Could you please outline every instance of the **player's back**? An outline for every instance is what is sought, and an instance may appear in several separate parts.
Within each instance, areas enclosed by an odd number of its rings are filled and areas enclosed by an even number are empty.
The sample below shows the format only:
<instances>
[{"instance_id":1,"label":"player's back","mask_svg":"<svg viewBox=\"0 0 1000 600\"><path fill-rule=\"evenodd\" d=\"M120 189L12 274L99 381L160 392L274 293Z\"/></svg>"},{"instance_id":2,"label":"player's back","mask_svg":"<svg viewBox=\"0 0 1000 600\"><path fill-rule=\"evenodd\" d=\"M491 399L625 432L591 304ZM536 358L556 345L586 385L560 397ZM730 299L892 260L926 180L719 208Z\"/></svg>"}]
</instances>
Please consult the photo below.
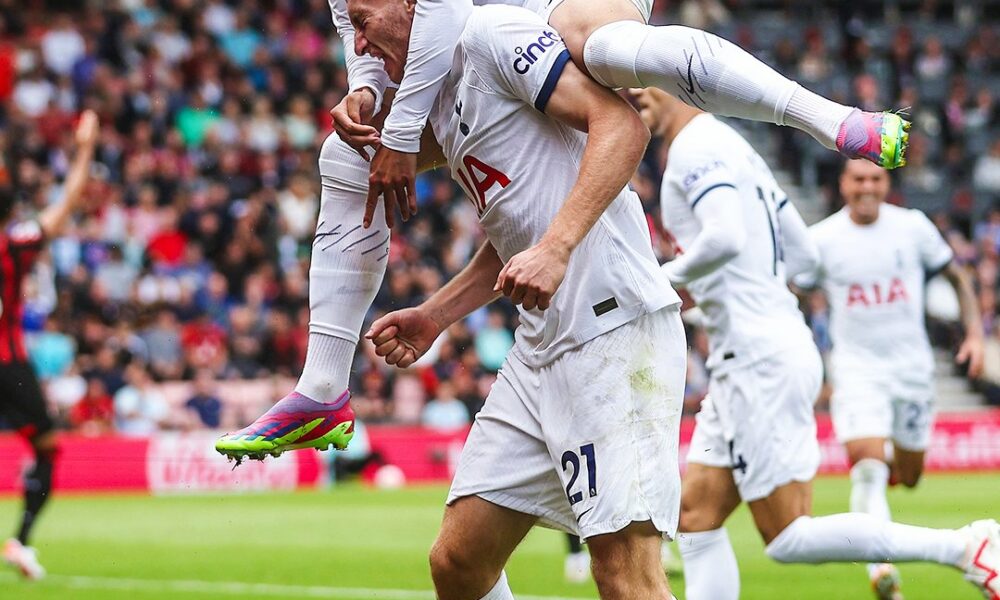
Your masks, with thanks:
<instances>
[{"instance_id":1,"label":"player's back","mask_svg":"<svg viewBox=\"0 0 1000 600\"><path fill-rule=\"evenodd\" d=\"M24 279L31 270L33 262L42 248L44 239L41 229L36 221L15 222L0 230L0 303L0 364L15 362L24 362L28 359L24 344L21 321L23 310L23 302L21 290Z\"/></svg>"},{"instance_id":2,"label":"player's back","mask_svg":"<svg viewBox=\"0 0 1000 600\"><path fill-rule=\"evenodd\" d=\"M503 262L539 242L576 182L587 136L544 115L547 102L570 58L558 35L536 14L510 5L475 8L459 43L453 67L432 110L430 121L454 176L476 207L482 225ZM515 350L530 364L544 364L569 349L642 315L680 302L656 263L639 197L625 187L572 254L564 280L547 311L521 310L521 325L516 332Z\"/></svg>"},{"instance_id":3,"label":"player's back","mask_svg":"<svg viewBox=\"0 0 1000 600\"><path fill-rule=\"evenodd\" d=\"M932 365L932 356L924 322L924 287L928 273L938 270L951 261L951 250L927 217L919 211L883 204L874 223L863 226L852 221L847 207L815 225L810 230L820 253L819 283L827 294L831 312L831 331L834 361L842 366L862 369L889 363L898 365L900 372L910 371L928 376Z\"/></svg>"},{"instance_id":4,"label":"player's back","mask_svg":"<svg viewBox=\"0 0 1000 600\"><path fill-rule=\"evenodd\" d=\"M693 211L698 202L719 187L735 187L739 204L726 209L740 211L746 239L738 254L715 271L690 282L687 289L706 315L711 348L710 366L747 363L791 345L808 341L809 333L798 307L797 300L787 287L784 248L779 215L789 201L763 160L747 141L734 130L711 115L703 114L689 122L671 143L661 191L661 202L664 224L676 240L680 253L691 244L703 229Z\"/></svg>"}]
</instances>

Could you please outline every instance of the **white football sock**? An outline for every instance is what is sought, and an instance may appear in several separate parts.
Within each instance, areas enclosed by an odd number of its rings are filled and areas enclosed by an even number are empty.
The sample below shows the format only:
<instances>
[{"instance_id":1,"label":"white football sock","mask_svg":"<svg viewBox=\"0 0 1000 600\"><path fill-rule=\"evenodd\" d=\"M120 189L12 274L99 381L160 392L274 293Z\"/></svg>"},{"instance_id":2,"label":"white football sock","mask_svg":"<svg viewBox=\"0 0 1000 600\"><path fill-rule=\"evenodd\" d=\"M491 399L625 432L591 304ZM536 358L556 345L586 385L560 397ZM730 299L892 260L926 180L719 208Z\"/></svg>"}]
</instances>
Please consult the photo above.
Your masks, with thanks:
<instances>
[{"instance_id":1,"label":"white football sock","mask_svg":"<svg viewBox=\"0 0 1000 600\"><path fill-rule=\"evenodd\" d=\"M358 342L319 333L310 333L305 364L301 375L296 386L295 391L319 402L329 402L337 399L348 387L351 367Z\"/></svg>"},{"instance_id":2,"label":"white football sock","mask_svg":"<svg viewBox=\"0 0 1000 600\"><path fill-rule=\"evenodd\" d=\"M710 531L678 534L677 541L684 564L684 575L686 598L690 600L735 600L739 598L740 586L738 566L726 529L722 528Z\"/></svg>"},{"instance_id":3,"label":"white football sock","mask_svg":"<svg viewBox=\"0 0 1000 600\"><path fill-rule=\"evenodd\" d=\"M886 496L886 491L890 473L888 465L882 461L877 459L866 458L859 461L851 468L850 475L852 485L850 499L850 508L852 512L866 513L884 521L891 520L890 508ZM874 569L881 563L869 563L867 567L870 577Z\"/></svg>"},{"instance_id":4,"label":"white football sock","mask_svg":"<svg viewBox=\"0 0 1000 600\"><path fill-rule=\"evenodd\" d=\"M688 104L715 114L792 126L807 132L828 148L835 149L841 125L853 109L831 101L811 92L780 74L732 42L704 31L677 25L653 26L633 21L621 21L598 28L588 39L584 48L584 61L593 78L609 87L655 87L672 94Z\"/></svg>"},{"instance_id":5,"label":"white football sock","mask_svg":"<svg viewBox=\"0 0 1000 600\"><path fill-rule=\"evenodd\" d=\"M776 561L786 563L864 562L906 562L927 561L957 567L964 558L966 547L965 540L957 531L932 529L887 522L864 513L845 513L815 518L803 516L795 520L766 547L766 554Z\"/></svg>"},{"instance_id":6,"label":"white football sock","mask_svg":"<svg viewBox=\"0 0 1000 600\"><path fill-rule=\"evenodd\" d=\"M363 229L362 222L368 186L369 165L333 133L326 140L320 154L319 165L322 181L321 204L313 246L309 278L310 320L310 337L305 367L296 390L318 401L333 400L347 388L350 368L364 319L381 284L386 269L390 234L384 223L384 210L380 203L370 229Z\"/></svg>"},{"instance_id":7,"label":"white football sock","mask_svg":"<svg viewBox=\"0 0 1000 600\"><path fill-rule=\"evenodd\" d=\"M514 600L514 597L509 587L506 575L504 571L501 571L500 577L494 587L480 600Z\"/></svg>"}]
</instances>

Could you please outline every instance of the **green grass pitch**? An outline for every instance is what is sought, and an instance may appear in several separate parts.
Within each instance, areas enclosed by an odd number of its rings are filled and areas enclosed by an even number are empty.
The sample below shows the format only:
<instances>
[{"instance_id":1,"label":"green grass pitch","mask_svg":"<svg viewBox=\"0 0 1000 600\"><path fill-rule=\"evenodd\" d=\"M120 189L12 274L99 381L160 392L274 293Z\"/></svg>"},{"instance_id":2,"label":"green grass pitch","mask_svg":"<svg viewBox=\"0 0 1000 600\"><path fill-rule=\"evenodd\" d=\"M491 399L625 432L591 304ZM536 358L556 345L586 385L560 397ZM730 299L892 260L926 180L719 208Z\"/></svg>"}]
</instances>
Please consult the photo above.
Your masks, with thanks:
<instances>
[{"instance_id":1,"label":"green grass pitch","mask_svg":"<svg viewBox=\"0 0 1000 600\"><path fill-rule=\"evenodd\" d=\"M8 571L0 575L0 599L200 599L233 597L433 600L425 555L439 526L445 487L415 487L386 493L351 485L318 492L232 496L161 497L133 496L62 496L50 503L36 530L34 541L51 576L42 583L24 583ZM744 508L728 524L740 564L744 599L846 599L871 597L861 565L783 566L770 562ZM897 521L940 527L957 527L979 518L1000 516L1000 474L929 475L917 491L893 490L889 496ZM535 530L513 556L508 571L515 595L524 600L597 598L593 585L574 586L563 582L564 536L545 530ZM981 597L955 571L932 565L902 565L907 600L973 599ZM816 483L816 514L828 514L846 508L849 484L845 478L822 478ZM0 498L0 523L12 528L18 513L18 498ZM683 599L683 579L671 578L677 596Z\"/></svg>"}]
</instances>

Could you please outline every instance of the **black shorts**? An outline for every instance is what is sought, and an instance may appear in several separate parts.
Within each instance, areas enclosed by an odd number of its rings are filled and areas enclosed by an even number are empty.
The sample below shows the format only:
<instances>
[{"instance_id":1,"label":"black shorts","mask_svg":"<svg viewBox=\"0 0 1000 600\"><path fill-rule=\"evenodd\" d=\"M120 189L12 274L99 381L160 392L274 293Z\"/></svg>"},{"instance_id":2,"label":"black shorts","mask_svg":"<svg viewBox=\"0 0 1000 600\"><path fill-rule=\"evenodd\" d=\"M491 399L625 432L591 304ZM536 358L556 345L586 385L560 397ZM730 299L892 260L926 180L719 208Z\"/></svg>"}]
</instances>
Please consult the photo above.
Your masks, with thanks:
<instances>
[{"instance_id":1,"label":"black shorts","mask_svg":"<svg viewBox=\"0 0 1000 600\"><path fill-rule=\"evenodd\" d=\"M0 364L0 414L9 426L30 440L53 429L54 423L48 412L45 400L37 377L30 364L21 362Z\"/></svg>"}]
</instances>

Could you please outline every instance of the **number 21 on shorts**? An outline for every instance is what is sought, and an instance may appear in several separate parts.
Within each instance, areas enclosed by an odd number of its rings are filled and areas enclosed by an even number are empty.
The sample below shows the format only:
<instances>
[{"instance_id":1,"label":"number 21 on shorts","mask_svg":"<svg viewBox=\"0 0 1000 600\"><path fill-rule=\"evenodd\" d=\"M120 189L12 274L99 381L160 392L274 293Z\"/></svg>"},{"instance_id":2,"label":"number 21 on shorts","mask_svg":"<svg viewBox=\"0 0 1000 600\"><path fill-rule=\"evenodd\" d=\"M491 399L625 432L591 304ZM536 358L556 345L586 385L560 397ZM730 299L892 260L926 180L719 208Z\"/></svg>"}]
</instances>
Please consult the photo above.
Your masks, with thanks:
<instances>
[{"instance_id":1,"label":"number 21 on shorts","mask_svg":"<svg viewBox=\"0 0 1000 600\"><path fill-rule=\"evenodd\" d=\"M580 474L581 466L580 456L585 457L587 473L589 497L597 496L597 473L595 449L593 442L579 447L579 455L574 451L567 451L562 454L561 463L563 471L572 470L569 481L566 487L567 496L571 506L583 500L583 491L572 491Z\"/></svg>"}]
</instances>

